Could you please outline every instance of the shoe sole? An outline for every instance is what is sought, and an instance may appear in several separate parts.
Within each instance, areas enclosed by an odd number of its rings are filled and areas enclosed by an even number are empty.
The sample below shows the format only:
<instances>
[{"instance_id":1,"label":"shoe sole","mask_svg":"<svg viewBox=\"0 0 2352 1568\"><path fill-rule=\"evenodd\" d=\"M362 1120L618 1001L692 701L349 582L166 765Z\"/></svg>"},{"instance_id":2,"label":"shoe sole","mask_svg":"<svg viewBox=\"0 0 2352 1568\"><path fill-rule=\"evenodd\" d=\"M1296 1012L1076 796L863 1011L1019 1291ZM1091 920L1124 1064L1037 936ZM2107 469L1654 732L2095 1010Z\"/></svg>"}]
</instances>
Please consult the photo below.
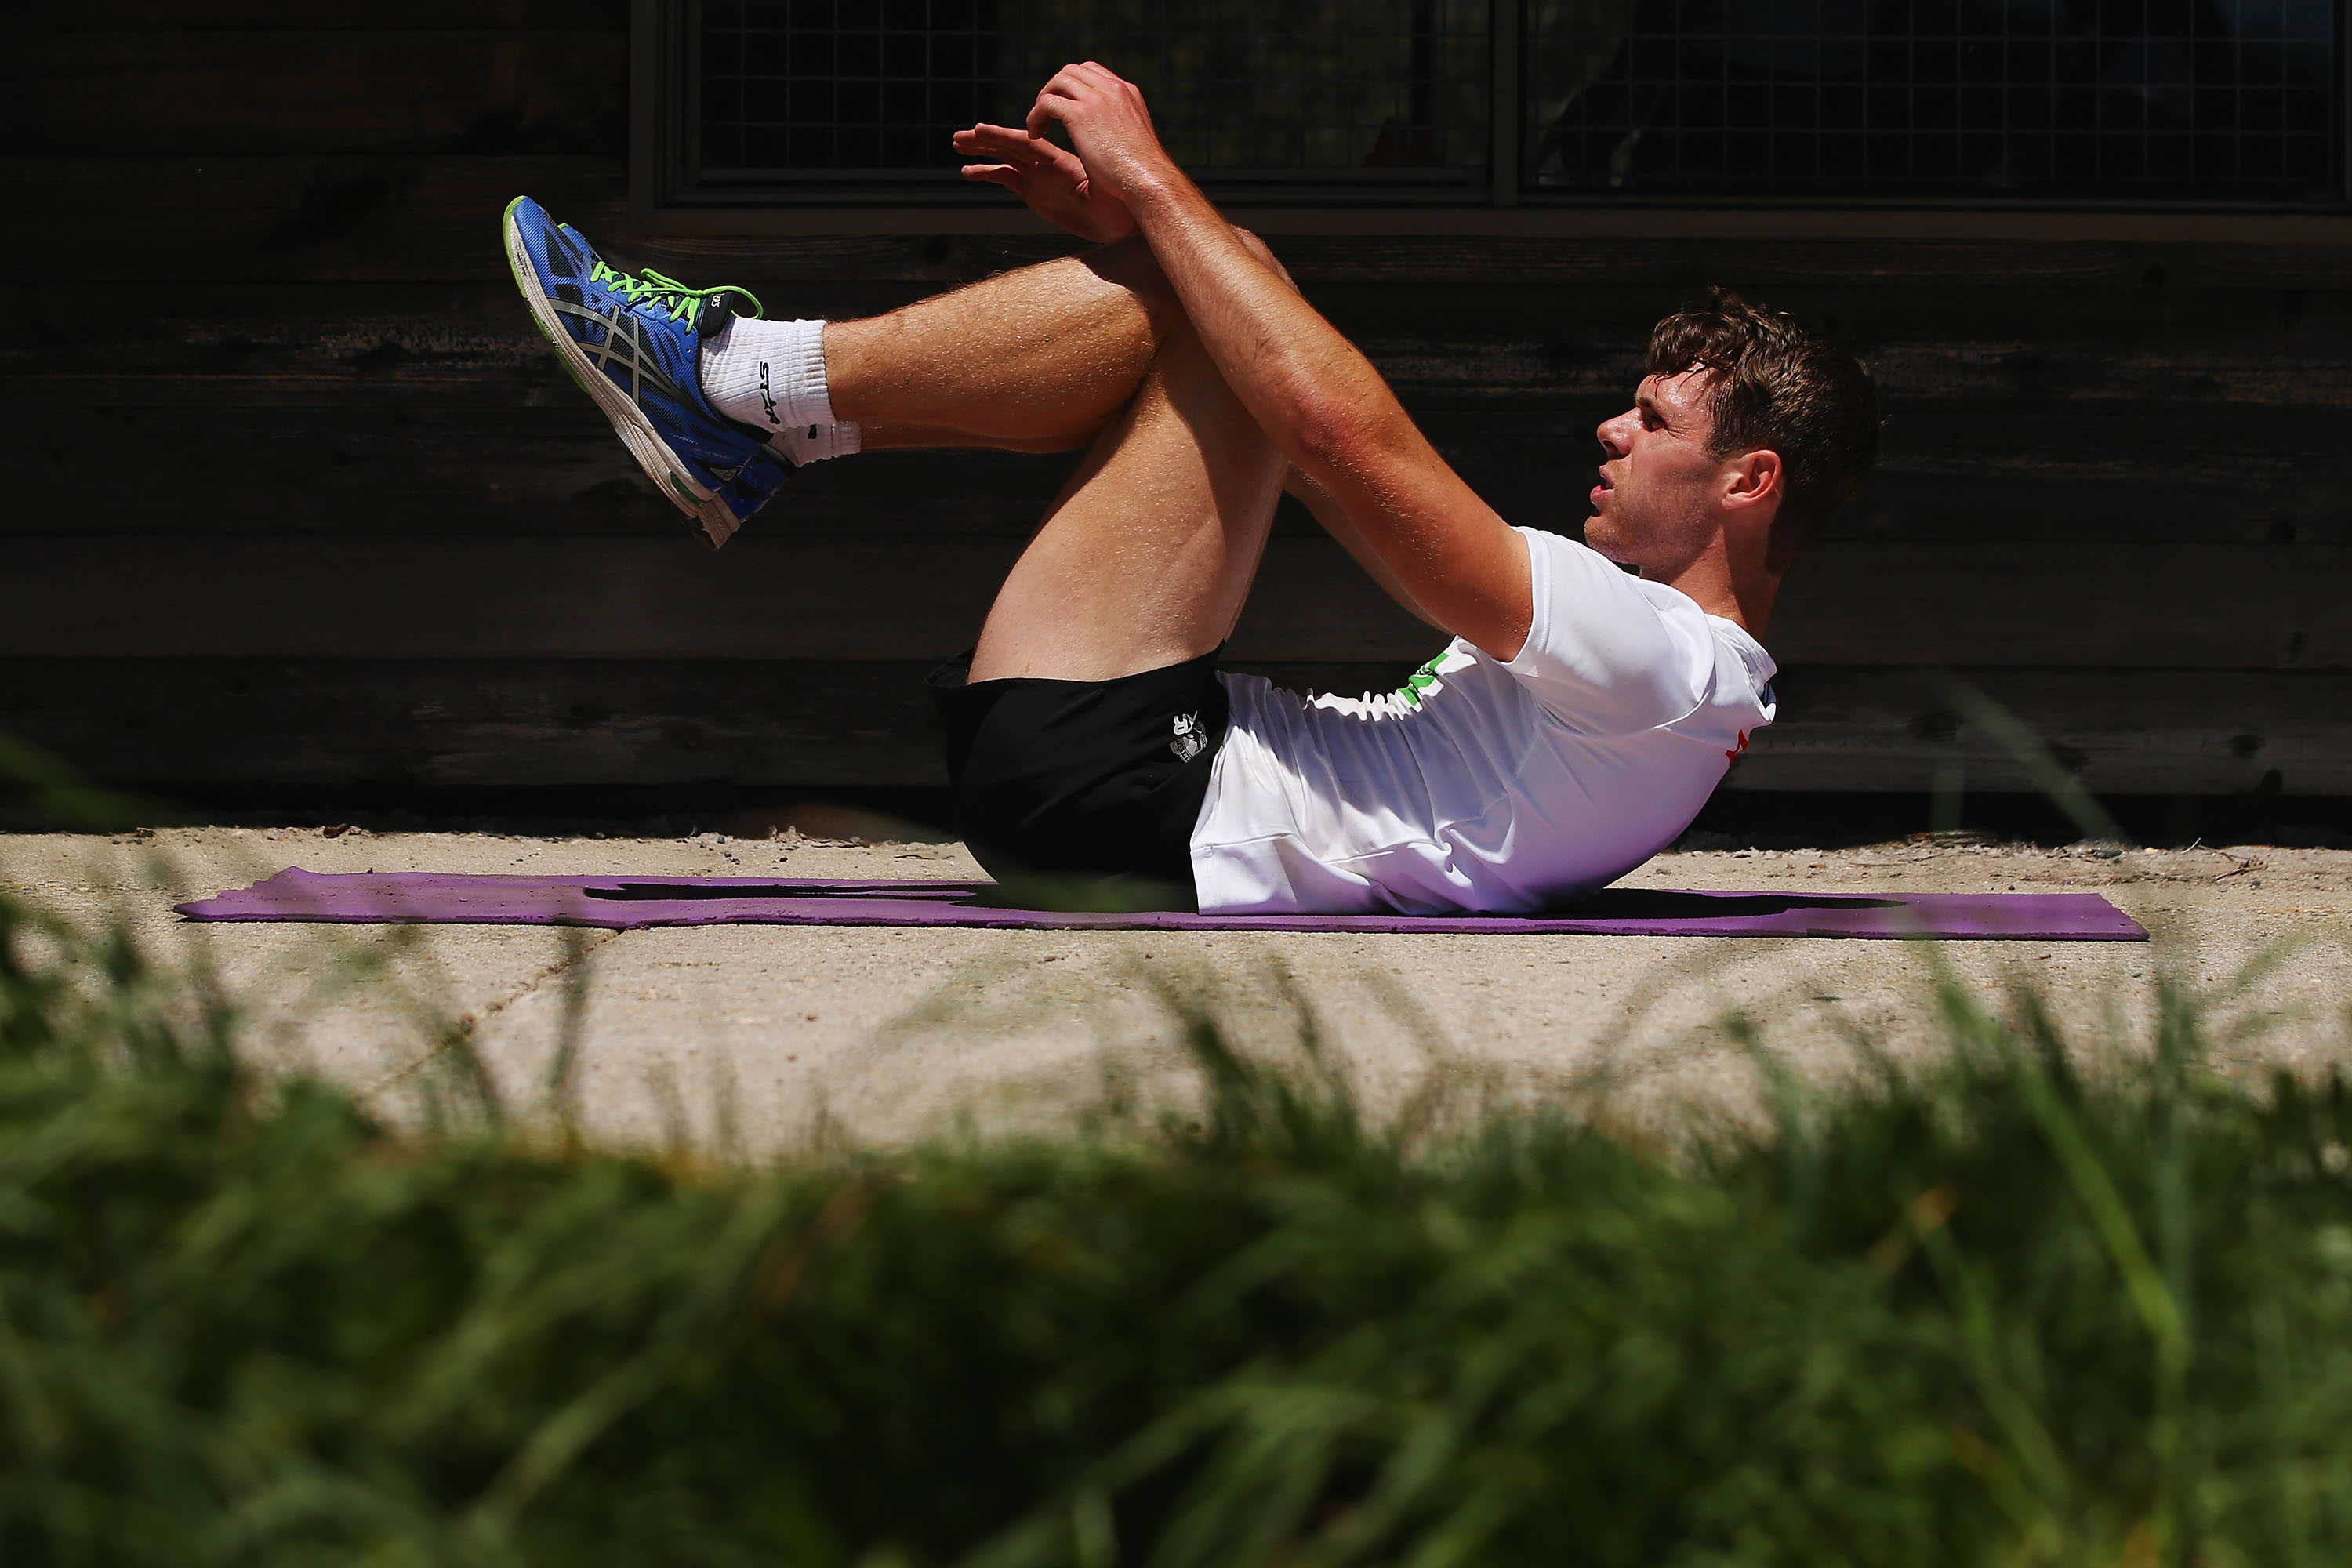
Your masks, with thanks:
<instances>
[{"instance_id":1,"label":"shoe sole","mask_svg":"<svg viewBox=\"0 0 2352 1568\"><path fill-rule=\"evenodd\" d=\"M656 488L695 524L690 531L713 551L720 548L740 525L716 493L693 479L686 465L661 437L634 402L593 364L560 323L528 255L513 212L524 198L518 197L502 217L502 234L512 276L536 325L553 348L574 383L594 401Z\"/></svg>"}]
</instances>

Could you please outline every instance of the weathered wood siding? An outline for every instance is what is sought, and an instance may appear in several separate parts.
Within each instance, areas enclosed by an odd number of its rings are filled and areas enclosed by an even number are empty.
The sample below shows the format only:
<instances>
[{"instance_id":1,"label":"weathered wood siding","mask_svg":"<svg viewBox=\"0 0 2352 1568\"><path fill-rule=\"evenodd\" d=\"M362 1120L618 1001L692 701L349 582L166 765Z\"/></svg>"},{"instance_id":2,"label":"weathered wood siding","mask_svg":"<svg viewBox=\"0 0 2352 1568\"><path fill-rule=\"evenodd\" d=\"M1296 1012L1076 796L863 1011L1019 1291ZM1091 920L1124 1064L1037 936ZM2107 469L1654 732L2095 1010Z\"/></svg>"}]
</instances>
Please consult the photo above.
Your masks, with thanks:
<instances>
[{"instance_id":1,"label":"weathered wood siding","mask_svg":"<svg viewBox=\"0 0 2352 1568\"><path fill-rule=\"evenodd\" d=\"M537 338L507 280L495 221L509 195L530 192L627 262L754 287L778 312L865 315L1057 248L1050 240L948 237L632 242L625 205L627 16L624 0L417 0L400 7L329 7L299 0L93 0L21 20L0 71L0 193L17 275L0 343L0 726L121 782L280 784L925 784L939 776L919 671L973 637L992 586L1068 462L976 453L878 456L812 469L723 554L698 553ZM1833 321L1876 365L1890 415L1882 471L1790 585L1769 641L1783 663L1783 716L1734 776L1744 788L1914 789L1963 758L1969 788L2022 787L2023 773L1941 709L1929 676L1954 672L2011 705L2097 790L2206 793L2252 788L2273 770L2287 794L2352 794L2352 260L2340 247L2189 243L1616 242L1319 237L1276 241L1311 298L1369 350L1452 460L1514 521L1572 529L1596 455L1591 427L1623 404L1651 320L1711 279ZM1288 515L1234 652L1248 667L1341 690L1389 686L1432 645L1299 517Z\"/></svg>"}]
</instances>

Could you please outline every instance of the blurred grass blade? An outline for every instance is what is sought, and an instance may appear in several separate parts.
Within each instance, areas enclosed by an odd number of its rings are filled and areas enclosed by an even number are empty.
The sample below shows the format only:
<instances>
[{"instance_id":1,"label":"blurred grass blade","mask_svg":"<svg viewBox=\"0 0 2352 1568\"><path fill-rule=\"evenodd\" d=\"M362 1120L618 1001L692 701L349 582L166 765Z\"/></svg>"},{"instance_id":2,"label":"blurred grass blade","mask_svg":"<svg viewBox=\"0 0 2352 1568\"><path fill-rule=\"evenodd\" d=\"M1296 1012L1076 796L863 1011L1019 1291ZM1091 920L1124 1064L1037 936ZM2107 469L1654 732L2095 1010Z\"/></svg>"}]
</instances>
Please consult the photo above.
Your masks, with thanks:
<instances>
[{"instance_id":1,"label":"blurred grass blade","mask_svg":"<svg viewBox=\"0 0 2352 1568\"><path fill-rule=\"evenodd\" d=\"M109 832L178 820L182 814L161 800L92 785L60 761L36 748L0 731L0 782L15 786L0 798L43 825L96 832Z\"/></svg>"},{"instance_id":2,"label":"blurred grass blade","mask_svg":"<svg viewBox=\"0 0 2352 1568\"><path fill-rule=\"evenodd\" d=\"M2040 736L2002 705L1968 681L1944 674L1934 680L1935 689L1962 718L2000 744L2025 770L2038 790L2057 805L2086 837L2123 844L2130 842L2105 809L2056 758Z\"/></svg>"}]
</instances>

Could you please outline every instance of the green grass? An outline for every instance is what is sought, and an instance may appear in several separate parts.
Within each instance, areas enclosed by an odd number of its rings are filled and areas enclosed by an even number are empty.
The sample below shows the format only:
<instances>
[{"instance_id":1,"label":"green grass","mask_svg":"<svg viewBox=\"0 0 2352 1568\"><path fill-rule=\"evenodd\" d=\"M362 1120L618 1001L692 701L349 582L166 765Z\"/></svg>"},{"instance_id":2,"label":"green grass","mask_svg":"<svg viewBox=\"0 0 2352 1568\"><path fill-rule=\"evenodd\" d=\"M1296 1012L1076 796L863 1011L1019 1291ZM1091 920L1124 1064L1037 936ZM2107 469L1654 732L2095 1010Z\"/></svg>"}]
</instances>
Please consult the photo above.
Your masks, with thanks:
<instances>
[{"instance_id":1,"label":"green grass","mask_svg":"<svg viewBox=\"0 0 2352 1568\"><path fill-rule=\"evenodd\" d=\"M257 1077L236 1066L237 1010L196 975L155 973L121 934L51 928L0 910L0 1551L7 1563L1477 1564L2340 1563L2352 1551L2352 1104L2340 1082L2228 1087L2207 1072L2197 1000L2168 991L2152 1037L2071 1043L2140 1066L2092 1087L2029 994L1986 999L1949 980L1934 1002L1953 1064L1942 1078L1822 1098L1778 1079L1778 1127L1644 1146L1571 1113L1504 1109L1368 1126L1330 1077L1253 1068L1190 1012L1209 1099L1197 1121L1113 1124L1061 1142L983 1142L768 1166L604 1152L499 1118L453 1048L436 1128L382 1126L330 1087Z\"/></svg>"}]
</instances>

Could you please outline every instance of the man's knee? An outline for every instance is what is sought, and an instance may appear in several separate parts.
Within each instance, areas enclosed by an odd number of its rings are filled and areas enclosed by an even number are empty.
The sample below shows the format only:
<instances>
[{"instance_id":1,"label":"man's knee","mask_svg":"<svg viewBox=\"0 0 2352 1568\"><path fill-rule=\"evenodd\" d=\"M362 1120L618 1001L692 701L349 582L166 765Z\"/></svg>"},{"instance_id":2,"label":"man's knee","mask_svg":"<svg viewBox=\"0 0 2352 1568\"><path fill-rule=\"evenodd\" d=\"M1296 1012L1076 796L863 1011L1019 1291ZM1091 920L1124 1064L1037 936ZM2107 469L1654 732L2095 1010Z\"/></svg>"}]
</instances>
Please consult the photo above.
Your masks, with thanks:
<instances>
[{"instance_id":1,"label":"man's knee","mask_svg":"<svg viewBox=\"0 0 2352 1568\"><path fill-rule=\"evenodd\" d=\"M1141 235L1135 235L1087 252L1083 261L1100 277L1126 289L1140 303L1150 319L1154 338L1164 337L1169 327L1183 314L1181 301Z\"/></svg>"},{"instance_id":2,"label":"man's knee","mask_svg":"<svg viewBox=\"0 0 2352 1568\"><path fill-rule=\"evenodd\" d=\"M1086 260L1098 274L1125 287L1143 303L1153 322L1156 335L1161 335L1182 310L1181 300L1141 235L1134 235L1088 252ZM1295 281L1265 242L1254 232L1235 225L1232 231L1252 256L1271 268L1296 290Z\"/></svg>"}]
</instances>

